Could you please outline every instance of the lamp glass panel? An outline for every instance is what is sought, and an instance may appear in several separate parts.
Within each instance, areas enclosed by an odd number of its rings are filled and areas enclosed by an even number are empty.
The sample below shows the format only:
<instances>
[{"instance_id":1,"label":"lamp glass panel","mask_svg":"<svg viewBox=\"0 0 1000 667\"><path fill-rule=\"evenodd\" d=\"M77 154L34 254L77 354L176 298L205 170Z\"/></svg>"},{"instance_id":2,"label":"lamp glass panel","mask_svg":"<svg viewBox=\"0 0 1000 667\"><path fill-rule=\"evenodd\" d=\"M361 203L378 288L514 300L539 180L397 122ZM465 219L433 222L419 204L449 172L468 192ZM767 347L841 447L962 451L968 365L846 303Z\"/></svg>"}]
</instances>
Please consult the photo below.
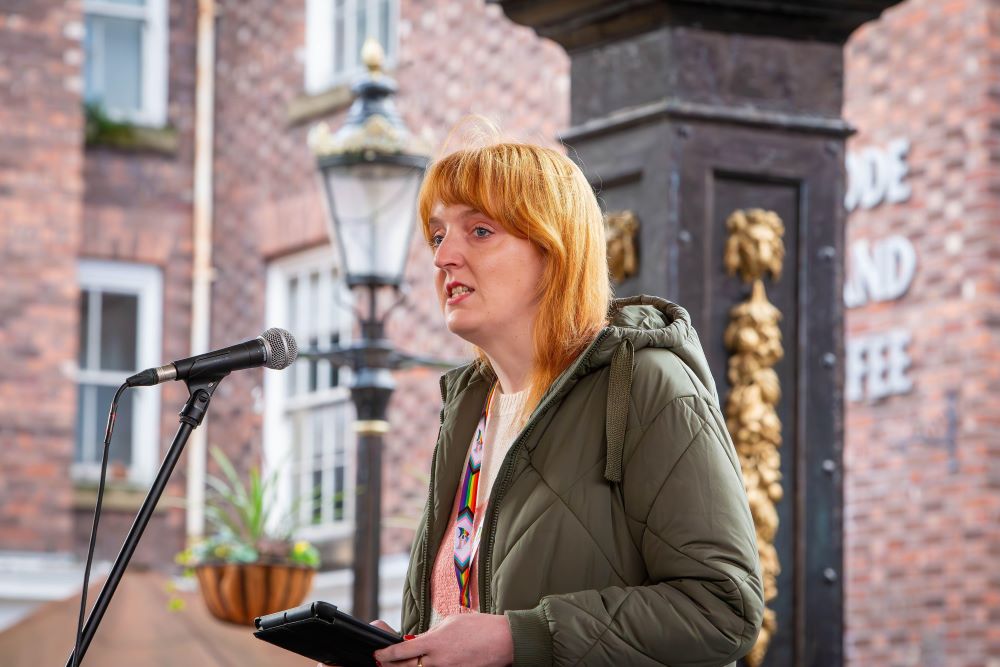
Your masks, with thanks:
<instances>
[{"instance_id":1,"label":"lamp glass panel","mask_svg":"<svg viewBox=\"0 0 1000 667\"><path fill-rule=\"evenodd\" d=\"M414 206L423 171L417 168L396 165L366 163L347 167L332 167L325 169L337 231L337 239L342 249L348 276L376 276L388 282L397 283L402 279L414 218Z\"/></svg>"}]
</instances>

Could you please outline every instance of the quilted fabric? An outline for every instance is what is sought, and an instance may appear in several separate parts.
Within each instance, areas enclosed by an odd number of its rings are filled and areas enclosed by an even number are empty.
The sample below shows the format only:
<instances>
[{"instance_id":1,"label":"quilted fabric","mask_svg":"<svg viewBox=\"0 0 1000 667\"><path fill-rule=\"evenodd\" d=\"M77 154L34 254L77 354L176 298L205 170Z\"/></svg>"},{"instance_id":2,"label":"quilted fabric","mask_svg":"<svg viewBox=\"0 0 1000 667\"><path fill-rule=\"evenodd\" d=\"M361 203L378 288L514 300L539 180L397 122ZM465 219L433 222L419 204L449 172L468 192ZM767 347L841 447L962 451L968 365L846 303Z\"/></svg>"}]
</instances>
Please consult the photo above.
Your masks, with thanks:
<instances>
[{"instance_id":1,"label":"quilted fabric","mask_svg":"<svg viewBox=\"0 0 1000 667\"><path fill-rule=\"evenodd\" d=\"M612 322L548 390L508 454L491 492L485 522L478 564L481 611L507 615L514 639L515 665L728 665L749 651L760 627L763 605L755 535L734 447L725 429L714 384L696 334L684 309L654 296L616 300ZM443 537L469 442L492 379L487 370L470 364L442 377L442 426L435 451L428 502L413 547L403 598L403 632L425 632L430 618L427 600L431 562Z\"/></svg>"}]
</instances>

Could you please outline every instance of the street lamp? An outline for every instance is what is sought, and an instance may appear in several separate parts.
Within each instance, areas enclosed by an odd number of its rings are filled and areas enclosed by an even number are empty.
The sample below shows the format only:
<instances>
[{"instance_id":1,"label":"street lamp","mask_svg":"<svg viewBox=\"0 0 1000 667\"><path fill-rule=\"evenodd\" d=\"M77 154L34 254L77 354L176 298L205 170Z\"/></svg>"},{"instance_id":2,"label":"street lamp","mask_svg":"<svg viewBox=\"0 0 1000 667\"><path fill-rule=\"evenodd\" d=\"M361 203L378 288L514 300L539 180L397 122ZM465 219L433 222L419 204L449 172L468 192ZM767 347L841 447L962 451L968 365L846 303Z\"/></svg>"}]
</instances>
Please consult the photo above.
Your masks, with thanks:
<instances>
[{"instance_id":1,"label":"street lamp","mask_svg":"<svg viewBox=\"0 0 1000 667\"><path fill-rule=\"evenodd\" d=\"M367 292L368 310L357 310L362 335L356 343L329 350L306 350L301 357L329 360L332 364L351 367L355 374L350 393L358 414L355 427L358 437L354 555L353 615L368 620L378 616L381 497L381 470L382 436L388 431L387 406L395 385L390 370L413 365L442 366L446 364L397 352L385 336L385 313L380 317L377 311L377 292L387 286L399 293L415 220L415 200L428 160L427 152L406 128L391 102L397 85L381 71L384 52L374 40L366 41L361 57L369 72L352 88L355 98L343 126L335 134L323 123L311 129L308 142L315 155L328 205L328 230L339 248L346 282L358 298Z\"/></svg>"}]
</instances>

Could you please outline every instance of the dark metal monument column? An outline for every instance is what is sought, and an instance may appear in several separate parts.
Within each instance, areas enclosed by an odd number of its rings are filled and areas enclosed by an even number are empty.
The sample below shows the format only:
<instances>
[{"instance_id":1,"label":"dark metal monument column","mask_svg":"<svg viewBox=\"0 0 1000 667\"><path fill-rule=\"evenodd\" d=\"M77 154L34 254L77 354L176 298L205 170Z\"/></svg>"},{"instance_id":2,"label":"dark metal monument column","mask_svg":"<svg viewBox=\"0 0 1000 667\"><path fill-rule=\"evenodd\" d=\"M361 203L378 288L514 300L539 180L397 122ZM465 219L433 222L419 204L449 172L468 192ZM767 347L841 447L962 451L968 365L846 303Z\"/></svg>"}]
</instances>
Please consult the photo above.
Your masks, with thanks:
<instances>
[{"instance_id":1,"label":"dark metal monument column","mask_svg":"<svg viewBox=\"0 0 1000 667\"><path fill-rule=\"evenodd\" d=\"M565 46L571 58L571 128L561 137L593 183L609 215L609 248L620 296L643 292L674 299L689 310L707 351L734 443L739 452L758 535L769 611L761 638L746 661L750 666L835 665L843 663L842 584L842 286L844 238L844 142L851 130L841 118L843 75L842 45L852 31L899 0L561 0L500 0L506 16Z\"/></svg>"}]
</instances>

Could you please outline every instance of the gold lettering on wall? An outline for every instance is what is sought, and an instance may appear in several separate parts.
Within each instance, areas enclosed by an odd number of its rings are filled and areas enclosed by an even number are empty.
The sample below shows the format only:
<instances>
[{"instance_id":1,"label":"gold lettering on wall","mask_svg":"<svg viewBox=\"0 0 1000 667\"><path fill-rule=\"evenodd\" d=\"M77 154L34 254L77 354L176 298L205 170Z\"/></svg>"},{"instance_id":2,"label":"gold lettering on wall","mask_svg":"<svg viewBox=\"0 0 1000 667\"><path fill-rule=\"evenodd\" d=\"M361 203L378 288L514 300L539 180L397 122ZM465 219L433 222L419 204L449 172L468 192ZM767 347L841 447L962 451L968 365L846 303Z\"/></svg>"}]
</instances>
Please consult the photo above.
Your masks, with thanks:
<instances>
[{"instance_id":1,"label":"gold lettering on wall","mask_svg":"<svg viewBox=\"0 0 1000 667\"><path fill-rule=\"evenodd\" d=\"M727 425L739 455L751 511L755 526L762 571L765 605L776 597L780 565L774 541L779 522L776 506L783 496L780 467L781 423L776 410L781 393L779 378L773 367L784 356L779 324L782 314L767 298L762 277L769 272L775 281L780 278L785 251L783 242L784 226L777 213L760 209L736 210L727 220L728 239L725 248L724 262L727 271L752 284L751 297L730 311L730 322L724 333L724 344L730 352L728 378L732 388L725 405ZM776 612L766 607L761 632L746 661L750 667L760 666L777 626Z\"/></svg>"}]
</instances>

